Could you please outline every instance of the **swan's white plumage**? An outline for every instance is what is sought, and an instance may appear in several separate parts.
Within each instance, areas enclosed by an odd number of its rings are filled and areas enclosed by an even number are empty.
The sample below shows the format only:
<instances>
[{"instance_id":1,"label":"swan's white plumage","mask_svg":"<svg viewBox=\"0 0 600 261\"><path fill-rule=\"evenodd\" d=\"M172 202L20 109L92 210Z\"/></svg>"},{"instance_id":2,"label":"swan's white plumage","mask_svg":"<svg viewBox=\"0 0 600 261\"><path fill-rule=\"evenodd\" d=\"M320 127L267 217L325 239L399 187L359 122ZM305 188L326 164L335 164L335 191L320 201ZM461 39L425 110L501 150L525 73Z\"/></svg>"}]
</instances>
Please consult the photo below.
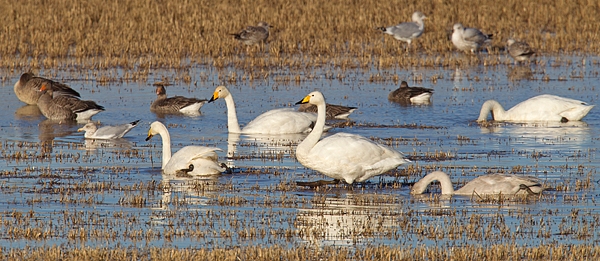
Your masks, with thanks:
<instances>
[{"instance_id":1,"label":"swan's white plumage","mask_svg":"<svg viewBox=\"0 0 600 261\"><path fill-rule=\"evenodd\" d=\"M436 180L440 182L441 186L442 194L447 195L470 195L477 194L481 195L498 194L512 195L515 194L525 194L529 192L525 189L521 189L521 185L527 186L534 193L541 193L544 189L536 178L520 176L500 174L491 174L478 177L469 182L461 188L455 191L448 175L441 171L435 171L430 173L414 184L411 190L411 194L422 194L426 189L430 183Z\"/></svg>"},{"instance_id":2,"label":"swan's white plumage","mask_svg":"<svg viewBox=\"0 0 600 261\"><path fill-rule=\"evenodd\" d=\"M228 124L229 132L235 133L252 134L282 134L305 133L309 132L317 119L316 115L310 113L298 112L291 108L277 109L268 111L260 115L250 122L242 129L240 128L237 117L235 104L231 94L227 88L223 86L219 86L215 90L213 95L209 102L222 98L225 100L227 106Z\"/></svg>"},{"instance_id":3,"label":"swan's white plumage","mask_svg":"<svg viewBox=\"0 0 600 261\"><path fill-rule=\"evenodd\" d=\"M339 133L323 139L319 141L323 132L326 118L325 112L326 108L325 100L323 96L320 92L316 91L311 93L300 102L317 105L318 111L317 121L313 130L298 146L296 150L296 156L299 162L306 167L313 169L332 178L343 180L350 184L354 182L362 182L374 176L379 175L409 161L405 159L402 153L382 145L375 143L370 140L358 135L343 133Z\"/></svg>"},{"instance_id":4,"label":"swan's white plumage","mask_svg":"<svg viewBox=\"0 0 600 261\"><path fill-rule=\"evenodd\" d=\"M193 165L193 170L185 174L193 176L219 174L226 170L220 166L218 162L218 155L215 153L221 149L202 146L187 146L182 148L171 156L171 146L170 135L166 127L161 122L156 121L152 123L148 133L148 137L146 140L157 134L161 135L163 145L162 158L162 169L164 174L171 175L175 175L182 170L189 169L190 165Z\"/></svg>"},{"instance_id":5,"label":"swan's white plumage","mask_svg":"<svg viewBox=\"0 0 600 261\"><path fill-rule=\"evenodd\" d=\"M581 101L548 94L533 97L516 105L507 111L495 100L487 100L482 106L479 117L477 121L485 121L491 111L493 120L498 121L524 122L547 121L577 121L582 119L594 106Z\"/></svg>"}]
</instances>

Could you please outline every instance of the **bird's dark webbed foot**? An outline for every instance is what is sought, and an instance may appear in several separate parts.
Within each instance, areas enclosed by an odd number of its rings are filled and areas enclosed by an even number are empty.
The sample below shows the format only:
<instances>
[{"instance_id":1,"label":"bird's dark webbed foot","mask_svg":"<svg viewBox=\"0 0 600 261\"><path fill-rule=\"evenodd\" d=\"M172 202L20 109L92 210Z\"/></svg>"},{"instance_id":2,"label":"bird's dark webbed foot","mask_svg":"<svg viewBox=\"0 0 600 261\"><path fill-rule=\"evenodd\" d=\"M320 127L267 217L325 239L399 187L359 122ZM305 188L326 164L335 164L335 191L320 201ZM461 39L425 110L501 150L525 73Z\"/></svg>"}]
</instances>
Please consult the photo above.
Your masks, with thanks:
<instances>
[{"instance_id":1,"label":"bird's dark webbed foot","mask_svg":"<svg viewBox=\"0 0 600 261\"><path fill-rule=\"evenodd\" d=\"M228 167L225 163L221 163L220 166L223 168L225 168L225 173L228 174L233 174L233 168Z\"/></svg>"},{"instance_id":2,"label":"bird's dark webbed foot","mask_svg":"<svg viewBox=\"0 0 600 261\"><path fill-rule=\"evenodd\" d=\"M193 176L188 173L194 170L194 165L192 164L191 163L187 169L182 169L177 171L176 173L176 177L181 177L190 178Z\"/></svg>"},{"instance_id":3,"label":"bird's dark webbed foot","mask_svg":"<svg viewBox=\"0 0 600 261\"><path fill-rule=\"evenodd\" d=\"M561 123L565 123L569 121L566 117L562 117L560 121Z\"/></svg>"},{"instance_id":4,"label":"bird's dark webbed foot","mask_svg":"<svg viewBox=\"0 0 600 261\"><path fill-rule=\"evenodd\" d=\"M324 180L320 180L316 181L308 182L297 181L296 184L299 186L304 186L308 187L313 188L325 185L333 185L338 184L342 181L338 179L335 179L330 181Z\"/></svg>"},{"instance_id":5,"label":"bird's dark webbed foot","mask_svg":"<svg viewBox=\"0 0 600 261\"><path fill-rule=\"evenodd\" d=\"M533 192L530 187L531 186L528 186L524 184L520 184L519 187L519 191L522 190L526 191L528 195L537 195L540 193Z\"/></svg>"}]
</instances>

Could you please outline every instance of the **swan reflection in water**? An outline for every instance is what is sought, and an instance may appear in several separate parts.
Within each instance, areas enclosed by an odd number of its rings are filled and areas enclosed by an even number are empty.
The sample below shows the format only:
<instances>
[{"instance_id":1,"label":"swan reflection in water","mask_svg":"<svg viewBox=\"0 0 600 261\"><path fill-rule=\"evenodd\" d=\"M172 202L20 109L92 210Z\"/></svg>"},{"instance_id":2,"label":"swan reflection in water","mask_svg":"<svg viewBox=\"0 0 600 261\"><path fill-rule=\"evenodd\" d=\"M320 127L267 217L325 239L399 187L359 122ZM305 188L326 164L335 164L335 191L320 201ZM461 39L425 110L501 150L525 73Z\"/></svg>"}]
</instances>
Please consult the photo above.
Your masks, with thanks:
<instances>
[{"instance_id":1,"label":"swan reflection in water","mask_svg":"<svg viewBox=\"0 0 600 261\"><path fill-rule=\"evenodd\" d=\"M271 155L282 155L286 157L289 157L295 153L296 146L308 135L303 133L299 134L278 134L274 135L262 134L249 134L229 133L228 136L227 161L227 166L231 168L235 167L235 160L240 159L256 157L260 157L263 153L267 153Z\"/></svg>"},{"instance_id":2,"label":"swan reflection in water","mask_svg":"<svg viewBox=\"0 0 600 261\"><path fill-rule=\"evenodd\" d=\"M383 236L389 237L390 234L401 234L402 232L397 223L397 206L392 203L393 199L382 199L380 194L363 194L359 195L347 194L343 198L331 197L325 198L322 203L313 204L313 208L305 209L298 209L298 213L295 225L300 238L308 242L321 246L333 245L338 246L348 246L352 245L363 244L372 239ZM386 201L386 203L371 203L372 198L379 201Z\"/></svg>"},{"instance_id":3,"label":"swan reflection in water","mask_svg":"<svg viewBox=\"0 0 600 261\"><path fill-rule=\"evenodd\" d=\"M531 140L533 144L556 144L567 143L573 145L583 145L590 141L591 133L591 129L589 128L587 123L580 121L570 121L565 123L557 122L531 123L514 124L508 123L492 123L491 125L481 128L481 133L505 136L509 136L526 140Z\"/></svg>"},{"instance_id":4,"label":"swan reflection in water","mask_svg":"<svg viewBox=\"0 0 600 261\"><path fill-rule=\"evenodd\" d=\"M166 216L170 214L164 211L198 211L211 204L211 203L217 195L217 190L222 189L218 185L218 179L219 175L188 177L180 177L173 175L166 175L162 174L162 180L159 186L162 188L162 194L157 202L153 203L151 209L154 210L151 217L152 224L165 224Z\"/></svg>"}]
</instances>

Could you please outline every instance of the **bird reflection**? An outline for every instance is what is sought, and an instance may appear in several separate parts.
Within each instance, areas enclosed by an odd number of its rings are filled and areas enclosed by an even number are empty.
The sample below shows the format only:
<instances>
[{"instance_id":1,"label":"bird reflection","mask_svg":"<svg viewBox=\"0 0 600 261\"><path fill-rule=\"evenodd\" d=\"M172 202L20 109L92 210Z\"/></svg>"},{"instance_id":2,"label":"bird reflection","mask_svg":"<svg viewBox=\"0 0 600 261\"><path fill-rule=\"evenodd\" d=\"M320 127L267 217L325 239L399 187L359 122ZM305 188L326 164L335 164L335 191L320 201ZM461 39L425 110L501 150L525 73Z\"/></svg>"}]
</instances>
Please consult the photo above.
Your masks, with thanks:
<instances>
[{"instance_id":1,"label":"bird reflection","mask_svg":"<svg viewBox=\"0 0 600 261\"><path fill-rule=\"evenodd\" d=\"M43 116L37 105L24 105L15 111L15 117L16 119L25 120L36 120L42 118Z\"/></svg>"},{"instance_id":2,"label":"bird reflection","mask_svg":"<svg viewBox=\"0 0 600 261\"><path fill-rule=\"evenodd\" d=\"M510 69L508 74L508 78L513 81L524 80L528 80L533 79L533 72L531 68L526 66L515 66Z\"/></svg>"},{"instance_id":3,"label":"bird reflection","mask_svg":"<svg viewBox=\"0 0 600 261\"><path fill-rule=\"evenodd\" d=\"M381 196L373 194L369 195L364 194L360 195L347 194L345 198L328 197L321 203L313 205L313 208L299 210L295 225L298 228L300 237L304 240L319 245L334 245L338 246L362 244L372 238L384 233L379 231L389 231L394 225L394 208L393 204L379 203L375 205L364 202L369 202L368 198Z\"/></svg>"},{"instance_id":4,"label":"bird reflection","mask_svg":"<svg viewBox=\"0 0 600 261\"><path fill-rule=\"evenodd\" d=\"M118 138L120 139L105 140L97 139L85 139L84 142L85 145L85 149L89 151L93 151L102 148L122 148L131 149L133 146L132 142L128 141L129 140L122 138Z\"/></svg>"},{"instance_id":5,"label":"bird reflection","mask_svg":"<svg viewBox=\"0 0 600 261\"><path fill-rule=\"evenodd\" d=\"M485 134L508 135L512 137L530 140L534 141L534 144L542 143L543 144L553 144L557 142L567 142L575 145L579 144L582 145L588 141L591 134L591 129L589 128L587 123L580 121L570 121L565 123L559 122L527 123L516 124L504 123L491 123L490 125L481 128L481 133Z\"/></svg>"}]
</instances>

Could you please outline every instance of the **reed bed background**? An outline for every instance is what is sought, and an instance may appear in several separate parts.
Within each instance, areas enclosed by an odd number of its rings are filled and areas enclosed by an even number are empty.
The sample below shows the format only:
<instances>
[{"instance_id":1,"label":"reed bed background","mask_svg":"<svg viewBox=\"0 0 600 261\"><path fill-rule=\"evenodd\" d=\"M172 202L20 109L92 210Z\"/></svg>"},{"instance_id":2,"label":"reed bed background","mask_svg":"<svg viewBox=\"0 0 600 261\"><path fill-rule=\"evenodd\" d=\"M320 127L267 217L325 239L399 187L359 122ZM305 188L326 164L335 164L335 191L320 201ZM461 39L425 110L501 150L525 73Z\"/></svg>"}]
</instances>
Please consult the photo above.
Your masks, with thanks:
<instances>
[{"instance_id":1,"label":"reed bed background","mask_svg":"<svg viewBox=\"0 0 600 261\"><path fill-rule=\"evenodd\" d=\"M553 55L564 53L600 53L600 2L590 0L569 1L565 0L522 1L515 0L475 3L466 0L402 1L333 1L323 0L289 1L262 0L252 1L210 0L206 1L166 0L106 1L94 0L79 2L62 0L40 1L2 1L0 23L3 40L0 46L0 68L107 68L114 67L143 69L148 68L183 68L196 65L233 66L250 69L271 67L302 68L327 64L341 67L442 66L469 63L464 57L455 58L456 51L449 39L453 23L462 22L465 26L480 28L484 33L495 34L491 52L500 52L509 37L527 41L541 53ZM425 23L425 33L413 43L414 47L407 56L404 50L405 44L374 29L380 26L387 26L409 21L412 13L419 10L429 18ZM266 21L274 26L268 44L262 48L247 48L228 35L260 21ZM484 65L503 63L497 58L485 58Z\"/></svg>"}]
</instances>

